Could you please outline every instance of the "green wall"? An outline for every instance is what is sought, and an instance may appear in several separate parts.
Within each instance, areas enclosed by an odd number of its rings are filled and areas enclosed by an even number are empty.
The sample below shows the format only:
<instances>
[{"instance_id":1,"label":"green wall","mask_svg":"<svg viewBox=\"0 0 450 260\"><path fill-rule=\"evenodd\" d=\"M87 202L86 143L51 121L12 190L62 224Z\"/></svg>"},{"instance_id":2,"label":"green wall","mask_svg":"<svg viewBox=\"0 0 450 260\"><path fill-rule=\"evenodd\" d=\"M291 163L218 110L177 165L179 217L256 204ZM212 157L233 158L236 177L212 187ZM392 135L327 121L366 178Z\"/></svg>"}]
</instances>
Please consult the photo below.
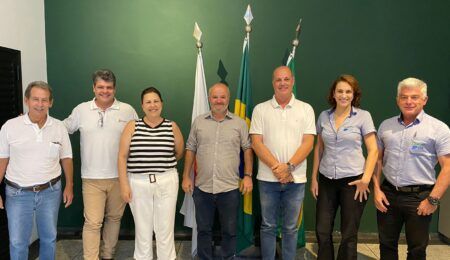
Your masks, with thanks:
<instances>
[{"instance_id":1,"label":"green wall","mask_svg":"<svg viewBox=\"0 0 450 260\"><path fill-rule=\"evenodd\" d=\"M429 84L429 102L425 110L449 125L450 77L450 21L448 15L450 1L417 1L405 0L393 1L345 0L341 1L257 0L252 1L222 0L87 0L69 1L45 0L48 79L55 91L55 103L51 113L58 118L65 118L78 103L92 98L90 75L97 68L111 68L118 78L117 97L121 100L130 103L140 112L139 93L145 86L153 85L160 89L164 98L164 116L177 122L181 127L183 134L187 137L190 126L196 57L195 41L192 36L194 22L198 22L203 32L203 55L208 86L220 80L217 74L219 61L223 62L234 101L238 78L245 24L243 18L247 4L251 4L253 16L250 51L253 105L272 97L271 78L272 70L281 63L294 35L294 30L299 17L303 18L303 28L296 58L298 97L312 105L317 115L327 107L326 96L330 84L340 73L354 74L359 79L363 92L362 107L370 111L377 126L384 119L398 113L395 103L396 85L403 78L413 76L423 79ZM75 182L75 202L69 209L61 210L59 227L79 229L83 224L80 180L79 137L74 134L72 141L76 171ZM362 232L376 232L375 211L371 200L366 208L361 227ZM307 191L305 206L306 230L314 230L315 205L312 198ZM132 216L128 211L123 221L123 227L132 227ZM182 216L177 214L177 230L182 230ZM184 195L180 188L178 209ZM432 231L436 232L437 221L435 216Z\"/></svg>"}]
</instances>

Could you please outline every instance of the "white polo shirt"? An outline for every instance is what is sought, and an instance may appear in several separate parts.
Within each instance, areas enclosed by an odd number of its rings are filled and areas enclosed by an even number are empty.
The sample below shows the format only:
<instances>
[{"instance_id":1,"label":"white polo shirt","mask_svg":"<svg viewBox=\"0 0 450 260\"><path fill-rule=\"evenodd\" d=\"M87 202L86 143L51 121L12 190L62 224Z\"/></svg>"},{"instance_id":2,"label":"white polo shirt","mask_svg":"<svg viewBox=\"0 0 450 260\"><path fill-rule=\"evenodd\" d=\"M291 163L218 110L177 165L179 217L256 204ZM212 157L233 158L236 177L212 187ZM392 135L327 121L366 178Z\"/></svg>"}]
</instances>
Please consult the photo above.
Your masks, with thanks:
<instances>
[{"instance_id":1,"label":"white polo shirt","mask_svg":"<svg viewBox=\"0 0 450 260\"><path fill-rule=\"evenodd\" d=\"M300 146L304 134L316 135L315 118L313 108L308 104L296 99L293 94L290 102L283 108L279 105L274 97L270 100L259 104L254 108L251 123L250 134L262 135L264 144L280 163L286 163L292 157ZM271 169L259 159L258 166L258 170L257 179L270 182L278 182L278 180L273 174ZM307 160L305 159L301 164L297 165L293 173L294 183L305 183L307 180L306 176Z\"/></svg>"},{"instance_id":2,"label":"white polo shirt","mask_svg":"<svg viewBox=\"0 0 450 260\"><path fill-rule=\"evenodd\" d=\"M60 159L67 158L72 158L72 151L69 137L66 129L61 121L48 116L47 120L42 128L33 122L32 123L27 114L8 120L2 127L0 133L0 158L9 158L9 162L6 171L6 178L11 181L23 187L33 186L39 184L45 183L61 175Z\"/></svg>"},{"instance_id":3,"label":"white polo shirt","mask_svg":"<svg viewBox=\"0 0 450 260\"><path fill-rule=\"evenodd\" d=\"M102 112L93 99L93 100L86 102L80 104L74 108L70 116L63 121L69 133L72 134L78 130L80 131L81 169L81 177L91 179L109 179L118 177L117 160L121 134L125 126L130 120L134 120L138 118L136 113L133 107L116 99L111 107Z\"/></svg>"}]
</instances>

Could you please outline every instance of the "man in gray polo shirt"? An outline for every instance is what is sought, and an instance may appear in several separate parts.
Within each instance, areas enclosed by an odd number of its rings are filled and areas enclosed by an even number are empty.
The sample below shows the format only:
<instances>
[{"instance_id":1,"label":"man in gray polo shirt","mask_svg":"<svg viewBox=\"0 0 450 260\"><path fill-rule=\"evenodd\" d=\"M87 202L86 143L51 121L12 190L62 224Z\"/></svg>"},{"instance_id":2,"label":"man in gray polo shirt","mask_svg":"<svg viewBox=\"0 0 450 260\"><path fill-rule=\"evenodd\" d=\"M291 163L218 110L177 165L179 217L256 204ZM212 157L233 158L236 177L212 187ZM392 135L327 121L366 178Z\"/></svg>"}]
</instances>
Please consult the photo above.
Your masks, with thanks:
<instances>
[{"instance_id":1,"label":"man in gray polo shirt","mask_svg":"<svg viewBox=\"0 0 450 260\"><path fill-rule=\"evenodd\" d=\"M402 114L386 120L381 124L378 132L379 144L379 158L373 179L374 183L374 201L377 208L377 216L380 244L380 259L398 259L398 241L403 225L405 225L405 233L408 246L408 259L426 259L426 248L428 244L429 232L429 225L432 218L432 213L436 211L440 199L447 189L450 179L450 131L447 125L424 112L423 108L427 102L427 86L423 81L413 78L408 78L398 83L397 104ZM437 179L434 168L439 161L441 170ZM380 183L381 170L386 178Z\"/></svg>"},{"instance_id":2,"label":"man in gray polo shirt","mask_svg":"<svg viewBox=\"0 0 450 260\"><path fill-rule=\"evenodd\" d=\"M222 233L221 252L223 259L232 259L236 252L236 231L237 214L239 203L239 190L244 194L252 191L252 174L253 156L246 122L228 111L230 93L228 87L221 83L216 83L209 90L209 102L212 110L208 113L201 115L194 120L186 145L186 151L182 187L185 192L193 192L193 196L196 212L195 212L198 231L197 244L198 258L203 259L213 259L212 248L212 230L214 222L215 209L218 210ZM245 175L240 185L239 169L241 147L244 152L244 171ZM190 172L196 159L197 173L195 180L195 187L190 177Z\"/></svg>"}]
</instances>

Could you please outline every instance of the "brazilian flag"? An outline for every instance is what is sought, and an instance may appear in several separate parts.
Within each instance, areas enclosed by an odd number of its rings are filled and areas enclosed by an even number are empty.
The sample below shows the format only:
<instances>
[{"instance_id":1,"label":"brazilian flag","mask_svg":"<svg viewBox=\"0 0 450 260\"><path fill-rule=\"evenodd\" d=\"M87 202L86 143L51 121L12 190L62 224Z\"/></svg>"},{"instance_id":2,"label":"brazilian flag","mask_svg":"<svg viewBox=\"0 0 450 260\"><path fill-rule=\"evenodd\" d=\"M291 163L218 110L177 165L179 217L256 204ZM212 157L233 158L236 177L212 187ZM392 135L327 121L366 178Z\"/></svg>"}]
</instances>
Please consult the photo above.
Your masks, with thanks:
<instances>
[{"instance_id":1,"label":"brazilian flag","mask_svg":"<svg viewBox=\"0 0 450 260\"><path fill-rule=\"evenodd\" d=\"M234 113L246 121L248 127L250 127L250 123L251 113L253 108L251 102L251 88L249 70L249 39L247 35L244 41L243 52L237 95L234 108ZM254 240L253 235L252 197L252 193L248 193L244 195L241 195L240 208L238 216L237 250L238 253L252 245ZM240 178L243 179L244 175L244 167L243 152L241 152Z\"/></svg>"}]
</instances>

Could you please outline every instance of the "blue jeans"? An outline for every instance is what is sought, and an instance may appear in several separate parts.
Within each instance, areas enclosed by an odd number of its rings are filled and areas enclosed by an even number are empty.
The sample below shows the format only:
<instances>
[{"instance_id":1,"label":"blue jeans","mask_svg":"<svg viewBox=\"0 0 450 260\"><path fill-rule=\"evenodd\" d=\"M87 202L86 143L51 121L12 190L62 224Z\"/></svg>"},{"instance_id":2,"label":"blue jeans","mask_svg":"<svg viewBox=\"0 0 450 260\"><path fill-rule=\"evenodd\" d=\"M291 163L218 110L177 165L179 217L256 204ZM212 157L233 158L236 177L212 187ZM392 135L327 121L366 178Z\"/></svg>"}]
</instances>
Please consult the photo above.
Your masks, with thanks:
<instances>
[{"instance_id":1,"label":"blue jeans","mask_svg":"<svg viewBox=\"0 0 450 260\"><path fill-rule=\"evenodd\" d=\"M21 189L17 189L7 185L5 189L6 199L5 205L7 214L10 243L10 260L28 260L28 251L31 235L33 223L33 215L35 215L38 234L40 240L39 255L39 259L46 259L50 260L55 259L56 247L57 224L58 212L62 197L61 192L61 181L58 181L57 183L44 190L38 192L26 191Z\"/></svg>"},{"instance_id":2,"label":"blue jeans","mask_svg":"<svg viewBox=\"0 0 450 260\"><path fill-rule=\"evenodd\" d=\"M261 209L262 219L260 232L261 242L261 249L262 259L270 260L275 259L276 237L278 220L280 217L282 224L282 259L289 260L295 259L297 240L297 230L298 232L297 222L304 196L305 183L294 183L282 184L278 182L274 182L258 181L260 194Z\"/></svg>"},{"instance_id":3,"label":"blue jeans","mask_svg":"<svg viewBox=\"0 0 450 260\"><path fill-rule=\"evenodd\" d=\"M199 188L195 187L193 194L193 198L195 206L195 212L198 232L197 241L197 249L198 257L202 260L213 260L212 243L212 232L214 221L215 210L218 210L221 229L221 234L222 238L221 243L221 259L233 259L236 253L237 221L237 215L239 204L239 198L240 194L238 189L226 192L214 194L201 191Z\"/></svg>"}]
</instances>

